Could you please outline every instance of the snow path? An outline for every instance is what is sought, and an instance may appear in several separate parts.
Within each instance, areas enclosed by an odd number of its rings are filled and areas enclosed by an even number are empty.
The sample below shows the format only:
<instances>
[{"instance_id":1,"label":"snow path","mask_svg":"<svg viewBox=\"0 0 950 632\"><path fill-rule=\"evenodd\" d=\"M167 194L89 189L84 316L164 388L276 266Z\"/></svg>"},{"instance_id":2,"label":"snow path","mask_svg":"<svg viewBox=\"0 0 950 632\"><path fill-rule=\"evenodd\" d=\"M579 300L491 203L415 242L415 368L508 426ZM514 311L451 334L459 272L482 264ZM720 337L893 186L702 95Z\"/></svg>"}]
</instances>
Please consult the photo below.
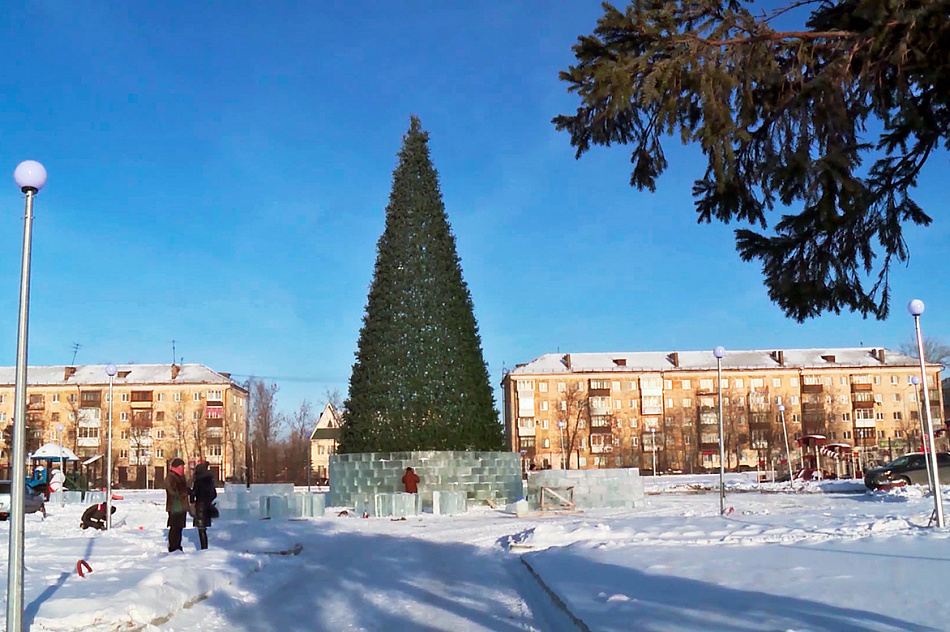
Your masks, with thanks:
<instances>
[{"instance_id":1,"label":"snow path","mask_svg":"<svg viewBox=\"0 0 950 632\"><path fill-rule=\"evenodd\" d=\"M483 546L476 546L465 540L443 542L415 537L412 531L422 534L426 525L412 520L400 523L382 520L365 521L358 527L377 528L383 532L347 531L355 519L336 522L275 524L288 535L302 528L308 543L299 556L273 559L265 571L240 580L176 615L157 628L166 631L254 630L361 631L458 630L510 632L523 631L576 630L563 624L566 617L552 608L531 584L516 558L494 544L498 534L484 535L484 528L478 529ZM535 609L521 595L525 592Z\"/></svg>"}]
</instances>

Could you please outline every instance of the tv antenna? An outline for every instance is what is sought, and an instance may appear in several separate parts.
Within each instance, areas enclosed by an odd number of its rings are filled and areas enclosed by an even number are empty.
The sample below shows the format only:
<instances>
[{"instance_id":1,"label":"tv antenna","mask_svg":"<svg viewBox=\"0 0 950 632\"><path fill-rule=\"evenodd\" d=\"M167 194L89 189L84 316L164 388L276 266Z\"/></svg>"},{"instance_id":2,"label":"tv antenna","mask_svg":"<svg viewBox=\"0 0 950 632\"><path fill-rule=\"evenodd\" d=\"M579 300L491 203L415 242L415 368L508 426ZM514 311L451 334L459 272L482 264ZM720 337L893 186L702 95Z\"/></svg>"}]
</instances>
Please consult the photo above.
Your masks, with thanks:
<instances>
[{"instance_id":1,"label":"tv antenna","mask_svg":"<svg viewBox=\"0 0 950 632\"><path fill-rule=\"evenodd\" d=\"M81 343L73 343L72 347L73 349L73 354L72 359L71 366L75 366L75 361L78 351L81 347Z\"/></svg>"}]
</instances>

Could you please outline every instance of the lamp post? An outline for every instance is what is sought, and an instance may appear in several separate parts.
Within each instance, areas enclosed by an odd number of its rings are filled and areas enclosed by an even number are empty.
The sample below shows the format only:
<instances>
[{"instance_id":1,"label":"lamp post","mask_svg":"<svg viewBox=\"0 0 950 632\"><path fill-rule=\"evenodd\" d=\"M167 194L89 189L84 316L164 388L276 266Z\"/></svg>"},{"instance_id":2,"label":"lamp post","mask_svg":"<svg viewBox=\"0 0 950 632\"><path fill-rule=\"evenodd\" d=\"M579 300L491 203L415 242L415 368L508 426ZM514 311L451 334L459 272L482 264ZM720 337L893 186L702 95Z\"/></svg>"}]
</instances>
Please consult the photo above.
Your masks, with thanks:
<instances>
[{"instance_id":1,"label":"lamp post","mask_svg":"<svg viewBox=\"0 0 950 632\"><path fill-rule=\"evenodd\" d=\"M919 385L921 381L919 377L915 375L911 377L911 384L915 390L915 395L921 435L921 447L924 452L926 449L923 444L924 438L926 434L926 429L921 411L920 392ZM934 483L933 474L929 457L925 455L925 462L927 470L928 480L932 490L935 488ZM939 483L936 487L939 488Z\"/></svg>"},{"instance_id":2,"label":"lamp post","mask_svg":"<svg viewBox=\"0 0 950 632\"><path fill-rule=\"evenodd\" d=\"M651 445L653 468L653 475L654 487L656 486L657 466L656 462L657 454L657 447L655 439L655 427L652 425L650 429L651 433Z\"/></svg>"},{"instance_id":3,"label":"lamp post","mask_svg":"<svg viewBox=\"0 0 950 632\"><path fill-rule=\"evenodd\" d=\"M15 398L12 463L9 550L8 563L6 632L22 632L23 596L24 511L25 507L26 409L27 357L31 248L34 198L46 183L47 173L43 165L36 161L28 160L20 163L15 169L14 178L17 185L26 196L20 284L15 386Z\"/></svg>"},{"instance_id":4,"label":"lamp post","mask_svg":"<svg viewBox=\"0 0 950 632\"><path fill-rule=\"evenodd\" d=\"M109 401L107 427L107 498L106 502L107 524L110 530L112 526L112 432L113 410L113 394L114 378L117 372L117 366L111 363L105 367L105 371L109 378Z\"/></svg>"},{"instance_id":5,"label":"lamp post","mask_svg":"<svg viewBox=\"0 0 950 632\"><path fill-rule=\"evenodd\" d=\"M58 423L57 428L59 434L60 460L60 470L63 477L63 482L60 489L61 497L61 507L65 507L65 476L66 476L64 463L63 436L64 426Z\"/></svg>"},{"instance_id":6,"label":"lamp post","mask_svg":"<svg viewBox=\"0 0 950 632\"><path fill-rule=\"evenodd\" d=\"M561 470L566 469L565 449L563 432L566 425L565 421L559 421L558 424L560 437L561 457Z\"/></svg>"},{"instance_id":7,"label":"lamp post","mask_svg":"<svg viewBox=\"0 0 950 632\"><path fill-rule=\"evenodd\" d=\"M719 451L719 480L720 514L725 514L724 472L724 464L723 417L722 384L721 361L725 354L725 350L723 346L716 346L713 351L717 361L717 380L718 402L718 429Z\"/></svg>"},{"instance_id":8,"label":"lamp post","mask_svg":"<svg viewBox=\"0 0 950 632\"><path fill-rule=\"evenodd\" d=\"M922 300L914 299L909 302L908 311L914 318L918 351L918 356L921 374L920 378L923 392L923 407L925 422L925 433L929 453L925 456L929 463L932 475L931 482L931 487L934 497L936 523L938 528L944 528L945 524L934 436L926 374L924 351L920 325L920 315L924 312L925 306Z\"/></svg>"},{"instance_id":9,"label":"lamp post","mask_svg":"<svg viewBox=\"0 0 950 632\"><path fill-rule=\"evenodd\" d=\"M778 407L781 421L786 452L787 466L789 470L789 482L792 483L792 465L791 461L787 430L784 415L785 406L781 404Z\"/></svg>"}]
</instances>

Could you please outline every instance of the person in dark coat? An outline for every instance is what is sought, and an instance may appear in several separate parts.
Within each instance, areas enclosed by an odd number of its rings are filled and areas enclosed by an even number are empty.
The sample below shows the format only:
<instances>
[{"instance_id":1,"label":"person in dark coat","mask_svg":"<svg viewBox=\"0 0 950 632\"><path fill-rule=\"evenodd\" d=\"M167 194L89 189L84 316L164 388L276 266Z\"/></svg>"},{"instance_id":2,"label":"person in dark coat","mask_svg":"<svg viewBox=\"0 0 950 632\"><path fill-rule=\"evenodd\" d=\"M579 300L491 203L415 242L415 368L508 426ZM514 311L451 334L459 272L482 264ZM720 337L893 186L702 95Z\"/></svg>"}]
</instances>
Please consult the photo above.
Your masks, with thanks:
<instances>
[{"instance_id":1,"label":"person in dark coat","mask_svg":"<svg viewBox=\"0 0 950 632\"><path fill-rule=\"evenodd\" d=\"M414 471L412 467L407 467L404 476L402 477L402 481L405 487L405 491L408 493L417 493L420 480L419 476Z\"/></svg>"},{"instance_id":2,"label":"person in dark coat","mask_svg":"<svg viewBox=\"0 0 950 632\"><path fill-rule=\"evenodd\" d=\"M195 468L191 498L194 504L193 524L198 530L201 549L208 549L207 527L211 526L213 511L212 504L216 498L215 482L209 464L202 459Z\"/></svg>"},{"instance_id":3,"label":"person in dark coat","mask_svg":"<svg viewBox=\"0 0 950 632\"><path fill-rule=\"evenodd\" d=\"M105 503L97 503L87 508L84 512L81 518L81 529L93 528L100 530L106 530L107 506ZM110 512L115 513L117 507L112 507Z\"/></svg>"},{"instance_id":4,"label":"person in dark coat","mask_svg":"<svg viewBox=\"0 0 950 632\"><path fill-rule=\"evenodd\" d=\"M169 464L169 472L164 483L166 494L166 511L168 515L168 552L182 551L181 543L182 533L185 523L189 505L189 491L184 474L184 461L176 456Z\"/></svg>"}]
</instances>

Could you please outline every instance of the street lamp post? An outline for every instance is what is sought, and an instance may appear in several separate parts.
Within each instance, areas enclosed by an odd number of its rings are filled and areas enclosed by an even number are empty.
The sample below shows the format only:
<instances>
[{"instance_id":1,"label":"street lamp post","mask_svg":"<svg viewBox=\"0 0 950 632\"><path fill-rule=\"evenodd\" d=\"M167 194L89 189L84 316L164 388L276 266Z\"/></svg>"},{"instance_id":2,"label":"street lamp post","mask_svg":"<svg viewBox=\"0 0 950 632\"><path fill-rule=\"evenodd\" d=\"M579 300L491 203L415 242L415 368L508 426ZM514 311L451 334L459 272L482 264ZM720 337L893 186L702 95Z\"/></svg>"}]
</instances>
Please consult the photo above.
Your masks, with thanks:
<instances>
[{"instance_id":1,"label":"street lamp post","mask_svg":"<svg viewBox=\"0 0 950 632\"><path fill-rule=\"evenodd\" d=\"M915 395L921 435L921 446L923 451L926 451L923 442L926 435L926 429L921 410L920 393L919 385L921 381L919 377L915 375L911 377L911 384L915 390ZM935 488L933 474L931 467L930 458L925 455L925 463L927 468L928 482L932 490L939 487L939 483Z\"/></svg>"},{"instance_id":2,"label":"street lamp post","mask_svg":"<svg viewBox=\"0 0 950 632\"><path fill-rule=\"evenodd\" d=\"M111 363L105 367L105 371L109 378L109 401L107 427L107 488L106 492L107 496L106 504L107 524L110 530L112 526L112 433L113 411L113 394L114 378L117 372L117 366Z\"/></svg>"},{"instance_id":3,"label":"street lamp post","mask_svg":"<svg viewBox=\"0 0 950 632\"><path fill-rule=\"evenodd\" d=\"M721 515L725 513L724 472L724 463L723 418L722 384L721 361L725 354L725 350L723 346L718 346L714 348L713 353L717 361L717 378L718 400L718 429L719 451L719 485L720 511Z\"/></svg>"},{"instance_id":4,"label":"street lamp post","mask_svg":"<svg viewBox=\"0 0 950 632\"><path fill-rule=\"evenodd\" d=\"M26 399L28 326L33 204L34 198L46 183L47 173L43 165L36 161L28 160L20 163L15 169L14 178L17 185L26 196L20 284L15 386L15 399L12 461L10 523L7 588L7 613L6 626L7 632L21 632L23 624L23 577L26 437Z\"/></svg>"},{"instance_id":5,"label":"street lamp post","mask_svg":"<svg viewBox=\"0 0 950 632\"><path fill-rule=\"evenodd\" d=\"M925 433L929 453L925 456L929 462L932 475L931 482L931 488L934 496L935 514L937 528L944 528L945 524L935 444L929 399L928 385L926 376L925 359L920 324L920 315L924 312L925 306L922 300L914 299L909 302L908 311L914 318L918 351L918 356L921 373L920 377L923 394L923 404L925 423Z\"/></svg>"},{"instance_id":6,"label":"street lamp post","mask_svg":"<svg viewBox=\"0 0 950 632\"><path fill-rule=\"evenodd\" d=\"M654 486L656 486L657 466L656 460L657 456L657 447L655 439L655 427L651 426L650 430L651 432L651 445L653 468L653 476Z\"/></svg>"},{"instance_id":7,"label":"street lamp post","mask_svg":"<svg viewBox=\"0 0 950 632\"><path fill-rule=\"evenodd\" d=\"M60 470L63 477L63 482L60 489L61 497L61 507L65 507L65 483L66 477L64 461L64 457L63 442L64 438L63 434L64 428L63 424L58 424L57 429L59 434Z\"/></svg>"},{"instance_id":8,"label":"street lamp post","mask_svg":"<svg viewBox=\"0 0 950 632\"><path fill-rule=\"evenodd\" d=\"M786 425L784 415L785 406L781 404L778 406L782 427L786 453L787 465L789 472L789 481L791 486L792 480L792 465Z\"/></svg>"},{"instance_id":9,"label":"street lamp post","mask_svg":"<svg viewBox=\"0 0 950 632\"><path fill-rule=\"evenodd\" d=\"M561 459L561 468L562 470L566 469L565 449L564 440L564 436L563 432L566 425L565 421L559 421L558 424L560 437Z\"/></svg>"}]
</instances>

